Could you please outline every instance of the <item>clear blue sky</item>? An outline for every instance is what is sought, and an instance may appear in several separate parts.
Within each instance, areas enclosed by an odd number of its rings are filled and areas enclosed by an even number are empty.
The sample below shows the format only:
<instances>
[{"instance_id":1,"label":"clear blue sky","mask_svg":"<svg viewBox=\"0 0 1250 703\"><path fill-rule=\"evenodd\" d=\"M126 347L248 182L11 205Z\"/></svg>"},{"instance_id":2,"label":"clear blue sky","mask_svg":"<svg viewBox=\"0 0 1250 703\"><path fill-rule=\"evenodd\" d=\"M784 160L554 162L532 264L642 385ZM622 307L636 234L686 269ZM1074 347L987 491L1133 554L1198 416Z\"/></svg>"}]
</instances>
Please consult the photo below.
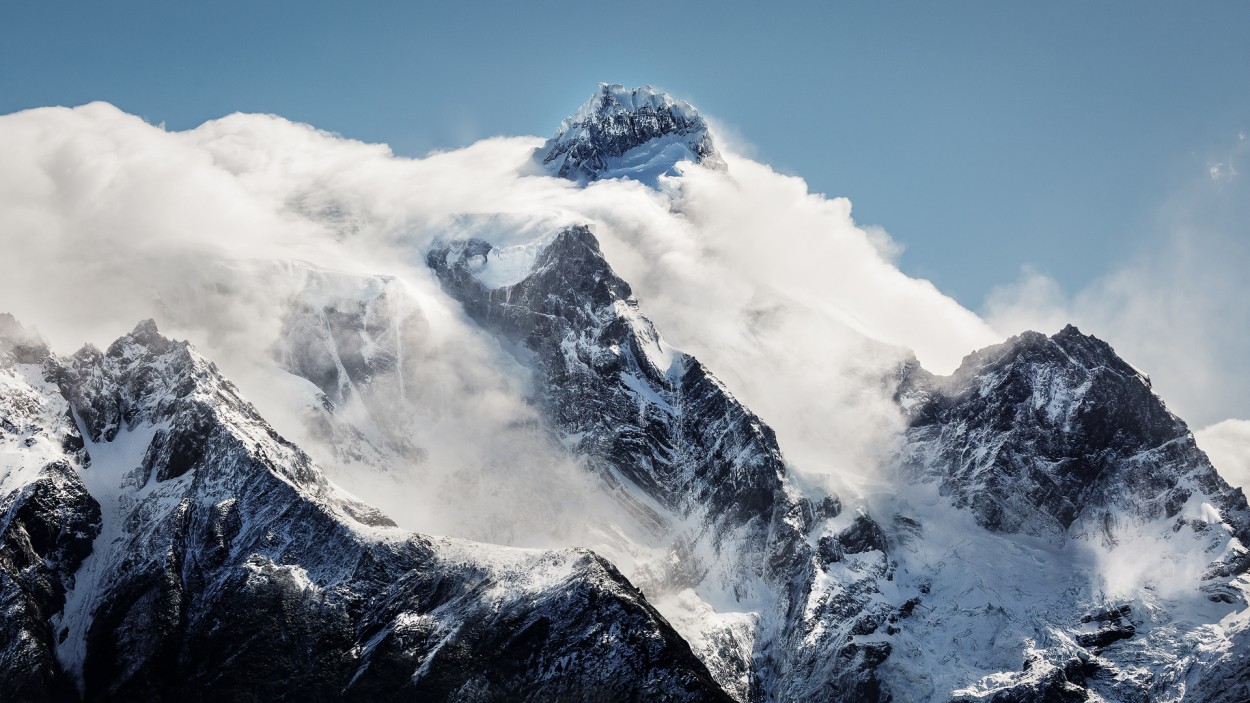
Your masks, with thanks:
<instances>
[{"instance_id":1,"label":"clear blue sky","mask_svg":"<svg viewBox=\"0 0 1250 703\"><path fill-rule=\"evenodd\" d=\"M1014 281L1021 265L1031 264L1073 290L1109 269L1155 224L1161 200L1196 174L1240 131L1250 131L1250 2L1173 3L779 3L618 2L597 8L588 3L547 3L127 2L105 3L25 2L0 5L0 114L35 106L103 100L178 130L233 111L271 112L414 155L496 134L548 134L603 81L658 85L726 123L754 145L756 158L806 178L814 191L851 197L859 222L882 225L907 247L900 264L976 309L991 286Z\"/></svg>"}]
</instances>

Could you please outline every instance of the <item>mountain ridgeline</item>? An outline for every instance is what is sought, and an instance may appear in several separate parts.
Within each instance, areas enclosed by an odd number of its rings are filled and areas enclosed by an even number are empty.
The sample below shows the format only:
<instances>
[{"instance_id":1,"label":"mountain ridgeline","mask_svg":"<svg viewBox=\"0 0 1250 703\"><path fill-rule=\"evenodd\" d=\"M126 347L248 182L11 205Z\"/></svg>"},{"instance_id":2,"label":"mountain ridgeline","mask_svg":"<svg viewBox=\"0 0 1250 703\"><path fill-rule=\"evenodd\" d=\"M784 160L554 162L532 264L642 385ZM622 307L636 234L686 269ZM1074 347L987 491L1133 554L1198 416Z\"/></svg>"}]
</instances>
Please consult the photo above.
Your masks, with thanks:
<instances>
[{"instance_id":1,"label":"mountain ridgeline","mask_svg":"<svg viewBox=\"0 0 1250 703\"><path fill-rule=\"evenodd\" d=\"M326 478L326 461L370 472L421 471L431 462L414 431L421 411L405 382L420 370L429 324L404 288L388 278L300 268L302 282L267 344L274 374L309 390L309 404L286 409L309 425L309 443L288 441L193 345L164 337L148 319L103 350L90 346L62 357L9 315L0 315L0 701L323 700L536 701L989 701L1004 703L1186 700L1234 703L1250 699L1250 508L1242 491L1225 482L1143 376L1102 341L1070 326L1052 336L1030 332L969 355L951 376L934 376L912 360L879 380L903 427L879 472L878 493L835 492L796 473L777 434L700 360L671 346L644 313L646 303L612 267L589 222L537 232L523 245L513 236L446 237L421 253L447 304L528 375L525 398L545 439L617 513L605 512L586 548L525 549L406 531ZM605 85L532 158L546 175L579 184L624 177L662 191L696 167L734 178L706 123L693 107L653 89Z\"/></svg>"}]
</instances>

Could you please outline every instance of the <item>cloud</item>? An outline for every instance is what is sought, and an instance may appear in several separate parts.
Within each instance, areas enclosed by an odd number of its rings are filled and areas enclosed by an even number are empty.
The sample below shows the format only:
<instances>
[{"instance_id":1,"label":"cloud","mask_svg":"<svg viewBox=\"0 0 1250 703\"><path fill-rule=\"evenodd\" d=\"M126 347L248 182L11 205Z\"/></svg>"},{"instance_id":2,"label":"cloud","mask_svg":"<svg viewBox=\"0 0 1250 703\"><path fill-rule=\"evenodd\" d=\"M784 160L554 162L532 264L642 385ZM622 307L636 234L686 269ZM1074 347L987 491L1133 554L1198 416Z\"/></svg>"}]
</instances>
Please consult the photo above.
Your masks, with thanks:
<instances>
[{"instance_id":1,"label":"cloud","mask_svg":"<svg viewBox=\"0 0 1250 703\"><path fill-rule=\"evenodd\" d=\"M1109 342L1124 358L1152 378L1155 390L1179 416L1200 427L1229 417L1250 417L1250 376L1244 372L1244 361L1250 354L1250 280L1245 277L1245 262L1250 261L1250 186L1230 178L1196 178L1159 206L1154 232L1143 232L1134 248L1125 252L1120 266L1076 292L1065 291L1055 280L1026 267L1016 282L993 290L981 310L988 322L1005 335L1032 328L1053 333L1066 321ZM1238 139L1220 173L1234 174L1250 152L1244 140Z\"/></svg>"},{"instance_id":2,"label":"cloud","mask_svg":"<svg viewBox=\"0 0 1250 703\"><path fill-rule=\"evenodd\" d=\"M1244 162L1247 153L1250 149L1247 145L1245 131L1239 131L1235 140L1228 149L1226 153L1217 160L1213 160L1208 163L1208 174L1213 181L1228 183L1239 175L1238 164Z\"/></svg>"},{"instance_id":3,"label":"cloud","mask_svg":"<svg viewBox=\"0 0 1250 703\"><path fill-rule=\"evenodd\" d=\"M1218 162L1211 164L1208 168L1208 172L1211 179L1215 181L1228 182L1238 175L1236 168L1233 164L1222 162Z\"/></svg>"},{"instance_id":4,"label":"cloud","mask_svg":"<svg viewBox=\"0 0 1250 703\"><path fill-rule=\"evenodd\" d=\"M1231 419L1195 431L1195 437L1201 449L1206 452L1212 463L1218 471L1230 484L1250 490L1250 421Z\"/></svg>"},{"instance_id":5,"label":"cloud","mask_svg":"<svg viewBox=\"0 0 1250 703\"><path fill-rule=\"evenodd\" d=\"M1238 414L1250 392L1240 366L1250 350L1243 263L1248 260L1243 180L1204 183L1162 210L1164 235L1151 237L1115 271L1083 290L1071 292L1035 269L990 295L982 318L894 266L897 246L884 231L857 226L848 200L811 194L805 183L726 149L729 174L694 169L654 190L626 180L585 186L533 174L528 156L542 138L497 138L417 159L269 115L232 115L185 132L168 132L102 103L72 109L50 108L0 118L0 247L0 307L37 326L63 354L88 341L104 345L145 317L155 317L166 334L189 339L222 369L281 431L312 451L336 481L414 530L527 546L593 545L640 582L662 579L667 547L641 531L561 447L553 446L542 416L529 402L530 373L445 296L424 264L424 253L435 240L479 235L503 246L535 240L566 224L590 222L611 264L633 287L641 307L670 342L704 361L738 398L776 429L783 450L803 482L821 483L853 501L855 493L888 495L896 488L883 469L903 427L890 395L889 376L914 352L931 371L948 372L969 352L1025 328L1054 332L1070 321L1111 342L1129 361L1153 376L1156 389L1185 417L1203 424ZM406 436L423 451L382 472L334 454L304 422L319 405L314 385L282 372L273 354L294 301L315 294L317 307L372 300L379 286L394 296L392 313L406 322L398 395L343 402L337 413L362 428ZM1250 422L1227 422L1196 433L1223 475L1244 486L1250 477Z\"/></svg>"},{"instance_id":6,"label":"cloud","mask_svg":"<svg viewBox=\"0 0 1250 703\"><path fill-rule=\"evenodd\" d=\"M883 381L914 351L927 366L949 373L968 352L997 340L988 325L925 282L906 277L890 262L888 234L855 226L848 201L809 194L805 182L728 152L729 174L694 168L678 179L666 180L658 193L632 183L597 183L575 195L579 211L599 225L596 232L613 267L632 283L644 310L673 344L695 355L724 380L736 396L773 426L792 465L807 474L831 479L839 490L880 480L881 460L902 426Z\"/></svg>"},{"instance_id":7,"label":"cloud","mask_svg":"<svg viewBox=\"0 0 1250 703\"><path fill-rule=\"evenodd\" d=\"M317 444L301 420L314 389L280 373L273 352L292 302L307 290L309 270L366 280L385 276L420 321L419 341L406 345L405 398L387 412L406 417L406 427L426 456L380 478L319 454L339 481L414 529L522 544L555 544L585 538L586 524L605 514L600 491L562 450L549 444L541 419L527 400L528 373L444 296L424 264L424 251L437 239L482 235L500 245L532 241L565 224L590 222L610 260L670 342L697 355L778 432L785 452L807 477L862 486L880 479L881 459L901 427L885 379L913 350L930 369L949 372L965 353L999 339L993 328L924 281L906 277L891 262L897 248L883 231L858 228L848 201L810 194L804 182L729 152L730 175L695 168L656 191L630 181L599 182L587 187L533 174L529 156L542 138L495 138L417 159L269 115L231 115L185 132L170 132L102 103L73 109L47 108L0 116L0 240L7 255L0 281L0 308L39 328L63 354L85 341L105 345L143 318L154 316L167 334L189 339L221 367L286 435Z\"/></svg>"}]
</instances>

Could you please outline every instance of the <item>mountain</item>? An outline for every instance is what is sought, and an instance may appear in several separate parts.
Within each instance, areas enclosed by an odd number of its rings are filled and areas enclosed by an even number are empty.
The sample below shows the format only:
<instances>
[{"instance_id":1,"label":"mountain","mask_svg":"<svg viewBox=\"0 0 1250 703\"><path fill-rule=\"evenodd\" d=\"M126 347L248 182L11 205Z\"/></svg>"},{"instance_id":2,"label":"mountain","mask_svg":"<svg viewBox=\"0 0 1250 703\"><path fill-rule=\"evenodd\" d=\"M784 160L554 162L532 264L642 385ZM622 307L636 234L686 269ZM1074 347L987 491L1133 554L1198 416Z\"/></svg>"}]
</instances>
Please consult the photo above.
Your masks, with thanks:
<instances>
[{"instance_id":1,"label":"mountain","mask_svg":"<svg viewBox=\"0 0 1250 703\"><path fill-rule=\"evenodd\" d=\"M1250 518L1244 494L1220 478L1187 429L1151 390L1149 380L1118 357L1109 345L1070 326L1050 337L1032 331L969 355L950 377L937 377L912 364L904 369L896 397L909 422L898 458L900 489L893 500L905 547L899 553L901 582L914 582L925 593L899 640L887 679L919 688L929 698L950 690L965 700L1180 700L1206 689L1196 700L1244 698L1250 675L1244 642ZM961 646L945 653L930 647L949 638ZM1211 661L1234 673L1208 674Z\"/></svg>"},{"instance_id":2,"label":"mountain","mask_svg":"<svg viewBox=\"0 0 1250 703\"><path fill-rule=\"evenodd\" d=\"M92 551L93 542L101 531L101 508L80 477L83 441L57 385L45 377L43 366L52 360L44 344L7 314L0 314L0 456L3 462L0 482L0 602L3 614L0 659L5 700L33 700L71 696L75 690L57 665L57 650L49 619L64 609L67 593L73 589L76 572Z\"/></svg>"},{"instance_id":3,"label":"mountain","mask_svg":"<svg viewBox=\"0 0 1250 703\"><path fill-rule=\"evenodd\" d=\"M359 150L335 142L336 173L265 192L300 237L245 260L197 253L194 277L155 291L154 314L213 352L221 370L190 344L165 338L149 319L107 347L61 356L7 315L0 322L0 700L303 699L797 701L1242 701L1250 699L1250 508L1242 491L1221 478L1184 423L1110 344L1070 326L1051 336L1031 331L969 354L951 375L938 376L876 338L833 304L789 309L787 295L719 286L711 266L688 294L707 296L708 326L662 310L673 289L656 290L645 237L621 237L622 220L595 213L654 207L629 224L659 238L700 226L691 207L699 185L749 187L750 164L732 182L706 170L725 168L706 123L690 105L650 89L606 85L549 140L490 140L470 162L517 182L554 214L515 213L517 192L497 199L494 179L424 210L407 210L408 163L389 163L380 200L351 190ZM816 394L836 380L820 355L784 355L785 344L805 326L825 326L852 340L827 354L878 354L845 381L872 412L864 422L794 392L804 432L838 439L804 444L783 404L757 402L760 387L740 391L742 369L767 356L768 370L811 379ZM258 146L230 132L220 165L243 172ZM872 435L872 452L836 452L843 423ZM316 263L294 259L302 236L335 254ZM739 329L738 313L754 321L739 338L696 339L710 328ZM691 238L683 262L723 255ZM220 310L240 310L224 335L207 321ZM713 348L726 339L748 351L734 358ZM533 177L533 161L572 183ZM441 177L446 154L418 166ZM720 295L742 296L745 307L715 305ZM262 160L261 169L312 168Z\"/></svg>"},{"instance_id":4,"label":"mountain","mask_svg":"<svg viewBox=\"0 0 1250 703\"><path fill-rule=\"evenodd\" d=\"M704 365L668 345L641 312L629 286L612 271L588 227L572 227L542 241L527 271L514 267L515 253L479 239L450 242L429 252L428 263L471 317L536 369L539 403L564 443L669 546L668 571L643 586L663 609L681 592L681 609L700 602L709 622L734 612L749 618L723 630L670 616L728 690L741 700L939 700L949 695L974 700L1108 700L1179 692L1207 651L1225 648L1206 628L1244 607L1248 514L1245 497L1219 478L1181 421L1170 414L1143 378L1103 342L1069 328L1049 339L1034 332L973 354L952 377L935 377L913 363L902 370L896 397L908 425L897 462L895 494L845 508L841 497L798 486L768 425L736 401ZM1173 570L1121 593L1108 584L1119 559L1151 554ZM933 658L947 638L982 654ZM1012 567L1003 575L984 567L993 560ZM1132 667L1149 661L1148 676Z\"/></svg>"},{"instance_id":5,"label":"mountain","mask_svg":"<svg viewBox=\"0 0 1250 703\"><path fill-rule=\"evenodd\" d=\"M1050 339L1034 332L971 355L951 378L936 377L913 363L902 369L894 396L906 428L883 494L845 498L799 484L763 418L753 417L701 363L666 344L642 313L630 287L611 270L588 227L572 227L518 248L478 239L445 242L428 253L427 262L469 315L536 371L536 398L563 440L623 501L637 506L669 546L673 572L646 587L730 692L742 700L947 700L1112 700L1181 695L1204 680L1200 672L1216 651L1243 687L1248 676L1237 644L1246 583L1246 498L1219 477L1184 426L1151 391L1148 380L1121 360L1106 343L1069 328ZM705 621L734 612L750 616L725 648L726 634L680 616L682 609L703 610ZM762 433L725 432L727 414ZM732 564L727 573L706 570L706 552L718 566ZM996 560L1007 569L985 571Z\"/></svg>"},{"instance_id":6,"label":"mountain","mask_svg":"<svg viewBox=\"0 0 1250 703\"><path fill-rule=\"evenodd\" d=\"M409 304L396 281L384 276L357 276L321 270L305 265L291 268L300 279L299 287L283 314L280 333L269 352L288 373L309 381L315 389L302 414L310 427L309 438L339 462L377 471L399 461L422 461L425 451L413 442L413 431L405 413L392 411L403 405L407 395L404 379L411 375L413 359L405 359L403 352L419 346L425 323L419 308Z\"/></svg>"},{"instance_id":7,"label":"mountain","mask_svg":"<svg viewBox=\"0 0 1250 703\"><path fill-rule=\"evenodd\" d=\"M102 352L88 346L65 360L17 335L8 319L3 377L4 442L23 450L6 452L0 562L4 576L3 699L140 700L258 698L535 700L570 698L605 700L725 700L684 642L615 568L591 552L517 550L409 534L331 485L303 452L276 434L213 365L186 344L163 338L149 320Z\"/></svg>"},{"instance_id":8,"label":"mountain","mask_svg":"<svg viewBox=\"0 0 1250 703\"><path fill-rule=\"evenodd\" d=\"M583 183L601 179L625 177L653 185L660 175L676 175L676 164L688 161L711 168L725 169L724 161L715 147L712 136L706 123L689 103L671 97L649 86L627 89L619 84L605 84L573 116L563 121L557 133L536 152L535 158L554 175Z\"/></svg>"},{"instance_id":9,"label":"mountain","mask_svg":"<svg viewBox=\"0 0 1250 703\"><path fill-rule=\"evenodd\" d=\"M558 436L652 532L658 545L669 553L663 571L652 579L648 591L671 596L683 593L705 603L727 603L733 619L718 629L714 622L690 622L685 632L702 656L740 698L809 695L811 679L795 672L822 669L821 694L858 699L877 696L870 663L888 654L888 645L855 641L875 629L891 614L875 579L889 569L880 545L868 536L881 532L866 515L844 516L837 495L805 496L790 475L772 429L740 403L698 360L669 346L640 312L629 285L612 271L588 227L580 226L557 231L535 257L529 269L506 279L492 271L496 258L512 258L483 240L456 241L430 251L427 260L449 293L464 304L467 313L534 365L540 391L536 400L552 421ZM849 552L860 556L835 567L842 588L832 594L819 586L828 580L827 566ZM841 622L829 623L821 611L833 613Z\"/></svg>"},{"instance_id":10,"label":"mountain","mask_svg":"<svg viewBox=\"0 0 1250 703\"><path fill-rule=\"evenodd\" d=\"M909 447L905 473L912 479L940 481L942 493L974 513L978 523L990 531L1023 533L1061 542L1070 535L1094 537L1114 545L1121 523L1177 519L1176 528L1203 529L1180 517L1188 502L1210 503L1240 541L1250 543L1245 495L1222 480L1197 446L1189 429L1152 394L1149 380L1118 357L1108 344L1069 326L1051 338L1032 331L969 356L952 376L940 379L913 367L899 390L900 401L910 417ZM1250 563L1245 556L1232 555L1228 568L1240 574ZM1233 601L1232 593L1212 593L1216 599Z\"/></svg>"}]
</instances>

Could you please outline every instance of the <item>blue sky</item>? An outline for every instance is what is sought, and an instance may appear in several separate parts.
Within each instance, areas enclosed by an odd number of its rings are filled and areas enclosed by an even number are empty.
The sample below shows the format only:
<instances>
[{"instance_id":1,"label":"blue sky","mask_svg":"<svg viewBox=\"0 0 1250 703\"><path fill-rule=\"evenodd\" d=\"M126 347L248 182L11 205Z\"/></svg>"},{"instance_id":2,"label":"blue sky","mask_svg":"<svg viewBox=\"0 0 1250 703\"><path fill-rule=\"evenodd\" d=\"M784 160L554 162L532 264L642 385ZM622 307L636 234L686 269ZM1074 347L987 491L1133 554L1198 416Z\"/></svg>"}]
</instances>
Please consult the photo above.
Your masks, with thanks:
<instances>
[{"instance_id":1,"label":"blue sky","mask_svg":"<svg viewBox=\"0 0 1250 703\"><path fill-rule=\"evenodd\" d=\"M615 3L599 8L582 3L244 3L6 3L0 11L0 112L101 99L177 130L235 111L271 112L363 140L391 143L397 153L417 155L496 134L548 134L603 81L655 84L689 100L750 142L755 158L806 178L814 191L851 197L860 223L882 225L906 247L899 264L977 310L993 287L1014 282L1025 265L1048 275L1071 293L1082 289L1164 235L1177 199L1199 187L1250 124L1250 3L855 3L794 3L770 9L759 3Z\"/></svg>"}]
</instances>

